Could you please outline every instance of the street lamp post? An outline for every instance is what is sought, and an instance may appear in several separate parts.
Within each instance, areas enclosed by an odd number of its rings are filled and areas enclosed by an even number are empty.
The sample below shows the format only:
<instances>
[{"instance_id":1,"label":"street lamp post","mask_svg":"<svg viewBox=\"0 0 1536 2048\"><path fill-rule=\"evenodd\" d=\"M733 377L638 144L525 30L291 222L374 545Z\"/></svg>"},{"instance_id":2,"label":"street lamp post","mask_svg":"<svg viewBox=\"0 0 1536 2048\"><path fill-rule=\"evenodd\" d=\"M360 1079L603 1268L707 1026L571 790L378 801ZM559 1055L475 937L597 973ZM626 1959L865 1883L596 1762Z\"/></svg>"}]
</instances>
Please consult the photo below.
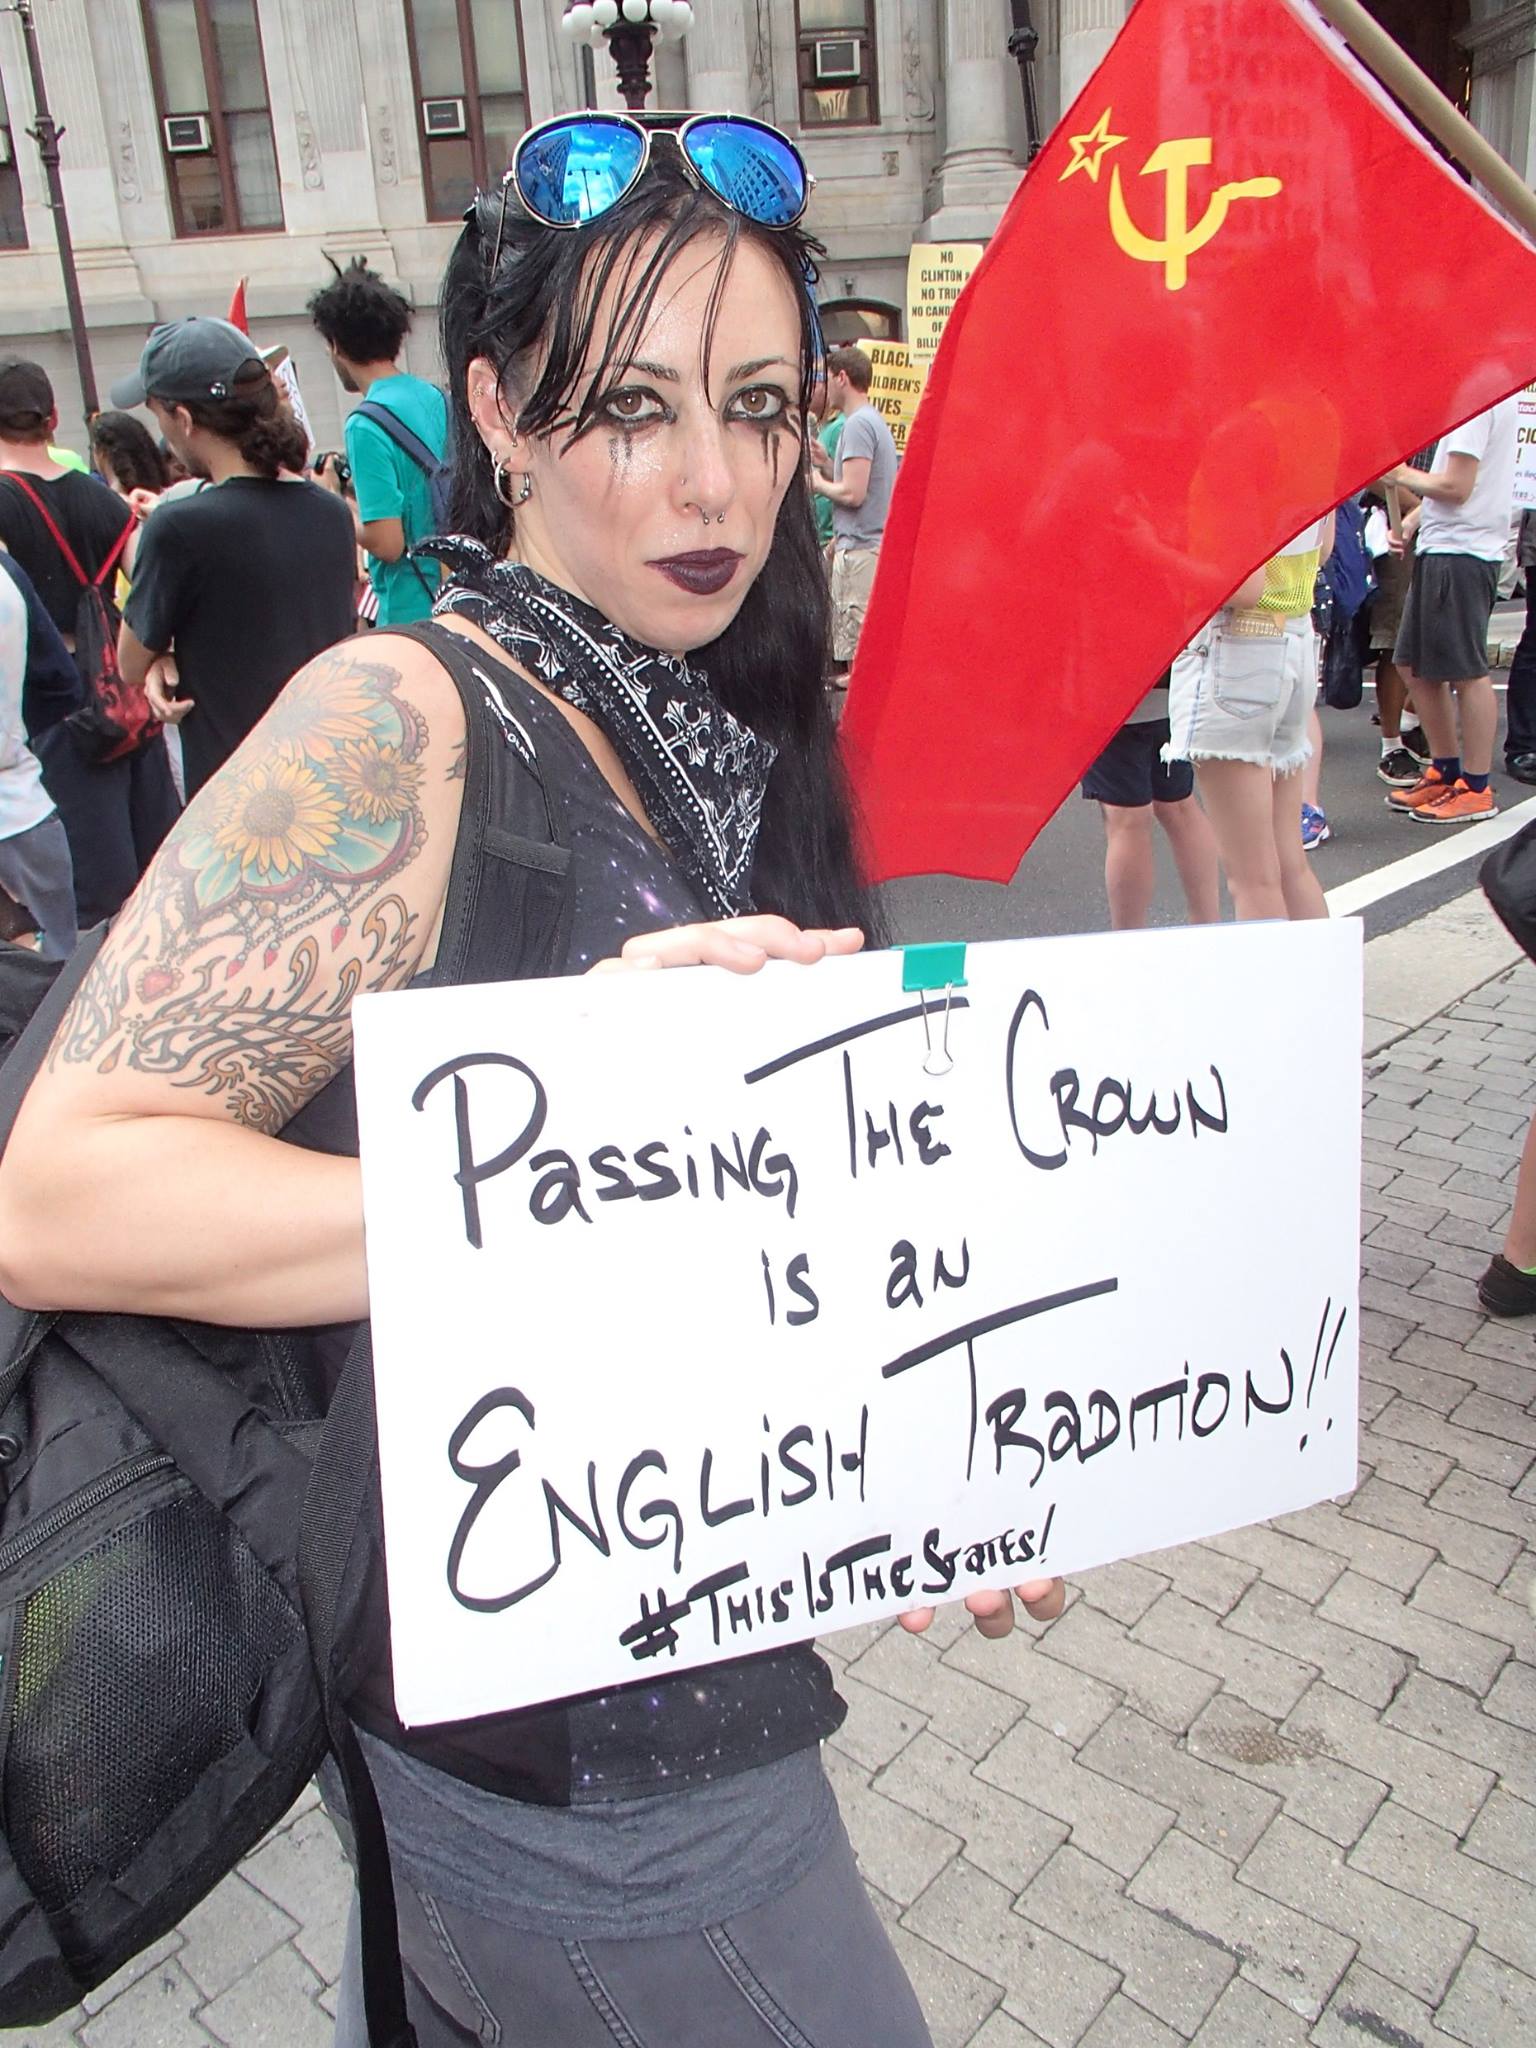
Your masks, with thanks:
<instances>
[{"instance_id":1,"label":"street lamp post","mask_svg":"<svg viewBox=\"0 0 1536 2048\"><path fill-rule=\"evenodd\" d=\"M1008 41L1009 54L1014 56L1019 66L1025 105L1027 141L1027 162L1032 162L1042 146L1034 73L1034 62L1040 37L1032 22L1030 0L1011 0L1013 28Z\"/></svg>"},{"instance_id":2,"label":"street lamp post","mask_svg":"<svg viewBox=\"0 0 1536 2048\"><path fill-rule=\"evenodd\" d=\"M626 107L632 111L643 110L650 91L650 63L652 46L659 35L681 39L692 25L694 10L690 0L574 0L562 18L561 28L569 37L595 45L607 41L617 68L620 93Z\"/></svg>"},{"instance_id":3,"label":"street lamp post","mask_svg":"<svg viewBox=\"0 0 1536 2048\"><path fill-rule=\"evenodd\" d=\"M27 132L36 141L44 171L49 207L52 213L76 364L87 424L100 408L67 216L60 165L60 139L65 131L54 122L49 107L33 15L32 0L9 0L2 11L14 12L21 23L36 121Z\"/></svg>"}]
</instances>

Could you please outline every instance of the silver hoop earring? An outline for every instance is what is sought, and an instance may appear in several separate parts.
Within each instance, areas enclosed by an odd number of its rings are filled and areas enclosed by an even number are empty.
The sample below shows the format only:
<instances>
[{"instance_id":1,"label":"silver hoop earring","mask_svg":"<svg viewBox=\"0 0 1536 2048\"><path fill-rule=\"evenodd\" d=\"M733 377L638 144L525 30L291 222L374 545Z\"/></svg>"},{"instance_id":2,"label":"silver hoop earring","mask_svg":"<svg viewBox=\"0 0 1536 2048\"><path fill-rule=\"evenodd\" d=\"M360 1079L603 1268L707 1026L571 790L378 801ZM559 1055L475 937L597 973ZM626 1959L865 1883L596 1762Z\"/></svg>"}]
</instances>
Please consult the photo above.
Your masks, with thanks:
<instances>
[{"instance_id":1,"label":"silver hoop earring","mask_svg":"<svg viewBox=\"0 0 1536 2048\"><path fill-rule=\"evenodd\" d=\"M493 488L498 499L507 509L514 511L526 503L531 496L533 487L531 473L523 472L521 476L521 487L516 497L509 495L508 480L510 465L510 457L505 457L493 462Z\"/></svg>"}]
</instances>

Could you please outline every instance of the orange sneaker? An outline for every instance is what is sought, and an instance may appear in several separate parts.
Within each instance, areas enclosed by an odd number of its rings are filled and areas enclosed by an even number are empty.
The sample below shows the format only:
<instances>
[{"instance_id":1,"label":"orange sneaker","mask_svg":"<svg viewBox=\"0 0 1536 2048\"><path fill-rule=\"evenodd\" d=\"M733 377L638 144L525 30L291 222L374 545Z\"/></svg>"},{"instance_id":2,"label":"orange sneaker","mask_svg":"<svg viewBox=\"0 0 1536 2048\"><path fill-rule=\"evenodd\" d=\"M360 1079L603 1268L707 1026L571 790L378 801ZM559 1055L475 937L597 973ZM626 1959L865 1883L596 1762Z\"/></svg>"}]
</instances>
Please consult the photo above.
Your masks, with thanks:
<instances>
[{"instance_id":1,"label":"orange sneaker","mask_svg":"<svg viewBox=\"0 0 1536 2048\"><path fill-rule=\"evenodd\" d=\"M1424 805L1437 800L1447 792L1449 786L1439 770L1432 763L1426 765L1419 780L1409 788L1393 790L1385 800L1388 807L1397 812L1411 815Z\"/></svg>"},{"instance_id":2,"label":"orange sneaker","mask_svg":"<svg viewBox=\"0 0 1536 2048\"><path fill-rule=\"evenodd\" d=\"M1491 786L1475 793L1464 780L1458 779L1455 783L1427 802L1417 807L1411 814L1415 822L1446 824L1483 820L1497 815L1498 807Z\"/></svg>"}]
</instances>

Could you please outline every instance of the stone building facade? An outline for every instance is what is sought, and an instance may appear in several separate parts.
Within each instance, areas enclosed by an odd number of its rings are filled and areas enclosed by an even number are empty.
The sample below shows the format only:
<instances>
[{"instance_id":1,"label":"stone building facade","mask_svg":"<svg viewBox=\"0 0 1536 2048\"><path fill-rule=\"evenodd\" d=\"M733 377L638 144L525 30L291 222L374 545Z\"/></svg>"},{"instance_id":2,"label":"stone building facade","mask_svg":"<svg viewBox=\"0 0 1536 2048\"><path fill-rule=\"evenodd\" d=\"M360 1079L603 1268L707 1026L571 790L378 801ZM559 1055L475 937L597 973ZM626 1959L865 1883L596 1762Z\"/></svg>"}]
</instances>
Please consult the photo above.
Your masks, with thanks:
<instances>
[{"instance_id":1,"label":"stone building facade","mask_svg":"<svg viewBox=\"0 0 1536 2048\"><path fill-rule=\"evenodd\" d=\"M149 324L187 311L223 313L241 276L257 341L291 346L321 441L337 439L344 401L303 315L306 296L329 276L326 259L364 255L422 308L410 361L432 371L435 288L468 191L499 173L512 139L528 123L589 101L617 105L616 82L605 50L591 62L558 30L565 0L33 0L52 112L62 125L66 198L100 389L134 359ZM654 103L756 112L798 136L817 179L811 222L828 249L821 290L831 334L900 333L907 253L913 239L985 239L1020 178L1028 147L1019 69L1008 53L1009 0L698 0L688 37L658 46ZM36 354L54 374L69 441L80 443L80 409L42 167L26 131L33 115L16 15L0 10L0 346ZM1469 101L1474 120L1529 179L1536 167L1536 0L1372 0L1374 12ZM1081 88L1124 18L1128 0L1034 0L1037 99L1046 131Z\"/></svg>"}]
</instances>

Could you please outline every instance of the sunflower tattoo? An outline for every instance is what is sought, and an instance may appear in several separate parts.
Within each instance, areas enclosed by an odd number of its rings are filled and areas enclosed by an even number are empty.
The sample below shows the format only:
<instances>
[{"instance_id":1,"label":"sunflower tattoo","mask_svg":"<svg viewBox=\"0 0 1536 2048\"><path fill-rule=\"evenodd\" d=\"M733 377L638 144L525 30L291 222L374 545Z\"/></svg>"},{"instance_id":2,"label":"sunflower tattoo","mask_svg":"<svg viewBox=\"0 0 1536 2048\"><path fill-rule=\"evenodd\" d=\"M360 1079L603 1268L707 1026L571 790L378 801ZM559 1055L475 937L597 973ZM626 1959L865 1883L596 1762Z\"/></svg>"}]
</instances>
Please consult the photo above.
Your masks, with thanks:
<instances>
[{"instance_id":1,"label":"sunflower tattoo","mask_svg":"<svg viewBox=\"0 0 1536 2048\"><path fill-rule=\"evenodd\" d=\"M289 684L255 733L185 811L93 967L51 1057L54 1063L88 1063L105 1072L123 1064L215 1098L235 1122L274 1132L344 1064L350 1052L350 1007L357 992L402 985L415 967L422 933L397 888L399 876L426 841L421 802L426 723L399 690L400 673L348 643L319 658Z\"/></svg>"}]
</instances>

